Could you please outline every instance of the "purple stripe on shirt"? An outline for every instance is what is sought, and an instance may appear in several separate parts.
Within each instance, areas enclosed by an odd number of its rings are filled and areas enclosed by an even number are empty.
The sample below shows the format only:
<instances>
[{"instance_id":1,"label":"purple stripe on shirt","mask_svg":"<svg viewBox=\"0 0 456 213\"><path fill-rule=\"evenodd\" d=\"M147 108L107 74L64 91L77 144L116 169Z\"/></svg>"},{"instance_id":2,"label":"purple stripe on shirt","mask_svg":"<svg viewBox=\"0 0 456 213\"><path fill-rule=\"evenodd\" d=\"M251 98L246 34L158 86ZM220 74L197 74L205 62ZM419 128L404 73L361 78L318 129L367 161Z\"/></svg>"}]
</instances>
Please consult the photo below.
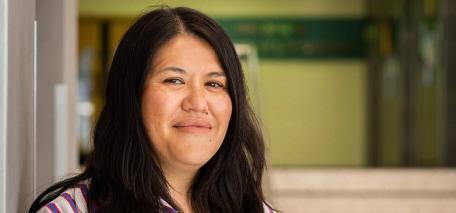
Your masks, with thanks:
<instances>
[{"instance_id":1,"label":"purple stripe on shirt","mask_svg":"<svg viewBox=\"0 0 456 213\"><path fill-rule=\"evenodd\" d=\"M83 184L79 184L77 185L80 190L81 190L81 194L82 193L84 198L87 204L89 202L88 199L88 190L87 185Z\"/></svg>"},{"instance_id":2,"label":"purple stripe on shirt","mask_svg":"<svg viewBox=\"0 0 456 213\"><path fill-rule=\"evenodd\" d=\"M160 198L160 202L161 202L163 208L162 209L162 213L178 213L178 211L173 208L164 200Z\"/></svg>"},{"instance_id":3,"label":"purple stripe on shirt","mask_svg":"<svg viewBox=\"0 0 456 213\"><path fill-rule=\"evenodd\" d=\"M61 213L60 211L55 204L56 203L51 203L53 202L46 204L46 207L50 210L51 210L52 213Z\"/></svg>"},{"instance_id":4,"label":"purple stripe on shirt","mask_svg":"<svg viewBox=\"0 0 456 213\"><path fill-rule=\"evenodd\" d=\"M73 210L74 213L78 213L78 208L77 208L75 200L67 193L63 193L62 196L70 205Z\"/></svg>"},{"instance_id":5,"label":"purple stripe on shirt","mask_svg":"<svg viewBox=\"0 0 456 213\"><path fill-rule=\"evenodd\" d=\"M167 213L176 213L177 211L172 208L167 206L163 206L163 210L165 210L162 212Z\"/></svg>"}]
</instances>

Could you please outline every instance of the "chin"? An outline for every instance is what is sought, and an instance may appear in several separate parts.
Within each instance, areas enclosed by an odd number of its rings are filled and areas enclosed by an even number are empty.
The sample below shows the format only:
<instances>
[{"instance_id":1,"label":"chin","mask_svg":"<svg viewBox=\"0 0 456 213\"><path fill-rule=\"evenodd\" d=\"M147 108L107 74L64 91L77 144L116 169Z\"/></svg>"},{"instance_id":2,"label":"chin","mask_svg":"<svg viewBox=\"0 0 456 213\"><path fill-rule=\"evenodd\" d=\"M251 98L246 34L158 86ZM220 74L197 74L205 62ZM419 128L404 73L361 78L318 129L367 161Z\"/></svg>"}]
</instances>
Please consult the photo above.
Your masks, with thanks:
<instances>
[{"instance_id":1,"label":"chin","mask_svg":"<svg viewBox=\"0 0 456 213\"><path fill-rule=\"evenodd\" d=\"M193 167L201 167L208 162L210 158L208 158L204 156L191 156L193 157L187 156L183 157L183 155L179 160L179 162L183 164L183 165L187 165Z\"/></svg>"}]
</instances>

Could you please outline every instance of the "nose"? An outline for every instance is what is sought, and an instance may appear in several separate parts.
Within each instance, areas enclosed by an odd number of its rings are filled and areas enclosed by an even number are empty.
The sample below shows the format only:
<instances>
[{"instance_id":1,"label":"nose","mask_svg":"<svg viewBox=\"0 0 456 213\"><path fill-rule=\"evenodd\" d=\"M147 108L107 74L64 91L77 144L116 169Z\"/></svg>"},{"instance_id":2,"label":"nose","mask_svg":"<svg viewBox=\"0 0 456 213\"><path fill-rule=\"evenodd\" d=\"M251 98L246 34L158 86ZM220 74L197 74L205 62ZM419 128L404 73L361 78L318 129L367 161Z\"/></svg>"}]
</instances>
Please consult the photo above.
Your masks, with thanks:
<instances>
[{"instance_id":1,"label":"nose","mask_svg":"<svg viewBox=\"0 0 456 213\"><path fill-rule=\"evenodd\" d=\"M204 88L201 88L197 86L191 86L193 87L189 87L187 94L183 101L182 106L184 111L198 113L204 114L208 115L208 106L206 97L204 92Z\"/></svg>"}]
</instances>

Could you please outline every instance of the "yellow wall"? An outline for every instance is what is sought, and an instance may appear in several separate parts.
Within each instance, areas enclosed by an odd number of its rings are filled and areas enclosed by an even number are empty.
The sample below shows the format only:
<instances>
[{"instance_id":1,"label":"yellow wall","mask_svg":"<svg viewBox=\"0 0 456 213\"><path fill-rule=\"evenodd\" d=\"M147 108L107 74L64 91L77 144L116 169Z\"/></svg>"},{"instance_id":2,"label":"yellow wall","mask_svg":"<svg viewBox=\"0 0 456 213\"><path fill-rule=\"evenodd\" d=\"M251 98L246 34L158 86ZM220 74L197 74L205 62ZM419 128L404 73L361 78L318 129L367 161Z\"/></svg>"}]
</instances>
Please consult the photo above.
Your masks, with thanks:
<instances>
[{"instance_id":1,"label":"yellow wall","mask_svg":"<svg viewBox=\"0 0 456 213\"><path fill-rule=\"evenodd\" d=\"M83 16L105 16L109 17L116 16L136 17L142 12L149 10L152 6L164 4L171 6L186 6L195 8L213 16L339 16L360 16L365 15L365 0L209 0L133 0L129 1L123 0L79 0L79 13Z\"/></svg>"},{"instance_id":2,"label":"yellow wall","mask_svg":"<svg viewBox=\"0 0 456 213\"><path fill-rule=\"evenodd\" d=\"M78 38L78 51L80 56L83 51L92 51L93 62L90 68L92 72L91 74L91 78L97 80L102 79L102 75L103 73L100 54L101 54L100 46L101 42L101 30L99 27L98 23L94 22L90 20L81 20L80 18L78 29L79 29ZM101 106L103 102L103 98L101 92L103 89L103 85L99 83L94 83L92 88L91 95L92 95L91 99L92 103L96 106ZM95 122L101 110L101 107L96 107L94 114L92 117L92 121Z\"/></svg>"},{"instance_id":3,"label":"yellow wall","mask_svg":"<svg viewBox=\"0 0 456 213\"><path fill-rule=\"evenodd\" d=\"M260 65L261 79L261 91L263 119L266 129L266 134L269 138L271 162L276 165L338 165L353 166L365 164L366 120L366 66L358 60L335 60L327 61L291 60L279 61L263 60Z\"/></svg>"},{"instance_id":4,"label":"yellow wall","mask_svg":"<svg viewBox=\"0 0 456 213\"><path fill-rule=\"evenodd\" d=\"M367 130L366 113L366 69L364 60L260 60L260 94L262 118L268 143L269 158L272 165L289 166L361 166L366 164L366 134ZM276 1L269 0L239 1L198 1L166 1L170 6L184 5L198 9L216 17L237 16L348 16L356 17L364 15L364 0L340 0ZM80 0L80 14L84 16L97 17L116 17L123 16L127 18L135 17L149 5L157 4L157 1L138 0L134 1L108 0L93 1L89 0ZM114 46L130 21L120 21L113 25L112 37Z\"/></svg>"}]
</instances>

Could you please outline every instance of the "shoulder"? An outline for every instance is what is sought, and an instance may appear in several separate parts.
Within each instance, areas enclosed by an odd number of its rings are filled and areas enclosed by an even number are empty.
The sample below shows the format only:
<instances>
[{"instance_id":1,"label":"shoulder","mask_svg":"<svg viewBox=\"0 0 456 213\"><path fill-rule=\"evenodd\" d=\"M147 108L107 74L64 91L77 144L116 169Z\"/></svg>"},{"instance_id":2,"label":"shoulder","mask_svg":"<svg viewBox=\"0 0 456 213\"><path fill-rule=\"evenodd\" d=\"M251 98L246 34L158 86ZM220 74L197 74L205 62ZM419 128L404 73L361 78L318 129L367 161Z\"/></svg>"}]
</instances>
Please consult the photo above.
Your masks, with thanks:
<instances>
[{"instance_id":1,"label":"shoulder","mask_svg":"<svg viewBox=\"0 0 456 213\"><path fill-rule=\"evenodd\" d=\"M88 212L87 210L88 194L88 181L83 181L70 188L69 188L53 200L41 208L38 212L41 213L54 213L75 212L80 212L84 213Z\"/></svg>"}]
</instances>

